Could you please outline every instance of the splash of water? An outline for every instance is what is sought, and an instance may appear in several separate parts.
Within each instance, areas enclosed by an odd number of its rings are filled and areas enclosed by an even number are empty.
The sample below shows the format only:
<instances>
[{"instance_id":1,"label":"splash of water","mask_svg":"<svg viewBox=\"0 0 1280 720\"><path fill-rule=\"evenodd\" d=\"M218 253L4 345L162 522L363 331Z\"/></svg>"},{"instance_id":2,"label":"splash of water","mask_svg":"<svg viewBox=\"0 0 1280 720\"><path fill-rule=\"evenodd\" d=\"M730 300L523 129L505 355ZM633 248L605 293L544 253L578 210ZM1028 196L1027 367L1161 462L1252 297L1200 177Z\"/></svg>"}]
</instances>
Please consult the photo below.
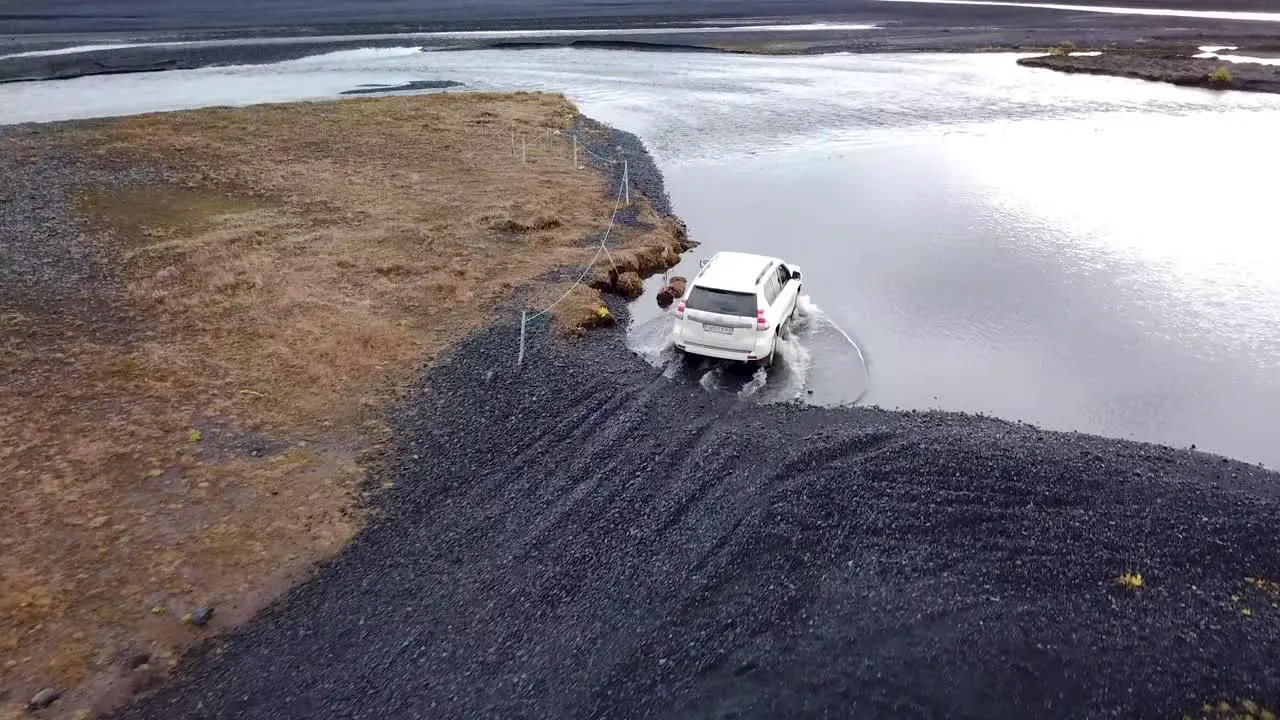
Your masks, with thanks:
<instances>
[{"instance_id":1,"label":"splash of water","mask_svg":"<svg viewBox=\"0 0 1280 720\"><path fill-rule=\"evenodd\" d=\"M810 296L805 295L798 298L797 309L797 320L802 316L806 319L806 326L815 325L819 323L828 326L836 332L856 350L864 368L869 371L869 363L860 345L816 304L811 301Z\"/></svg>"},{"instance_id":2,"label":"splash of water","mask_svg":"<svg viewBox=\"0 0 1280 720\"><path fill-rule=\"evenodd\" d=\"M714 368L704 373L699 380L699 385L708 392L715 392L721 387L720 376L721 372L719 368Z\"/></svg>"},{"instance_id":3,"label":"splash of water","mask_svg":"<svg viewBox=\"0 0 1280 720\"><path fill-rule=\"evenodd\" d=\"M765 387L768 380L769 371L765 368L761 367L756 370L752 375L751 379L737 392L737 396L742 399L750 398L756 395L759 391Z\"/></svg>"},{"instance_id":4,"label":"splash of water","mask_svg":"<svg viewBox=\"0 0 1280 720\"><path fill-rule=\"evenodd\" d=\"M640 322L635 322L628 328L627 341L629 348L654 367L669 367L677 363L672 362L675 358L674 345L671 339L672 319L671 313L664 313Z\"/></svg>"},{"instance_id":5,"label":"splash of water","mask_svg":"<svg viewBox=\"0 0 1280 720\"><path fill-rule=\"evenodd\" d=\"M733 364L721 361L700 359L695 356L682 360L675 351L670 335L672 316L668 313L634 323L628 330L628 346L638 355L651 365L661 369L664 377L674 380L686 372L706 392L726 392L759 403L786 403L814 394L810 386L815 362L814 347L825 347L839 351L831 343L841 346L846 342L866 373L866 362L859 344L833 321L808 295L798 298L796 312L787 331L777 340L774 365L769 368L757 368L747 376L733 368ZM834 357L823 362L841 362Z\"/></svg>"}]
</instances>

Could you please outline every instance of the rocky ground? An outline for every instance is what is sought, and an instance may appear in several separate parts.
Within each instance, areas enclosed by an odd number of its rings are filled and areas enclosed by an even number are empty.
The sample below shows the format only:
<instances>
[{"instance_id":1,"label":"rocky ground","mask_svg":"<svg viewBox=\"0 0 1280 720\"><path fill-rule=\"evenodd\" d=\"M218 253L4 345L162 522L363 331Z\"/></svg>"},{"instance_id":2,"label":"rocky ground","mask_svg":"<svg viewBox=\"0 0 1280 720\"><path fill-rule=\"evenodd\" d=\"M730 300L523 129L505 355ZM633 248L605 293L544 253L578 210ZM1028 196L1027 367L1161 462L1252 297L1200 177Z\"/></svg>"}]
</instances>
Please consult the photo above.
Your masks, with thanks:
<instances>
[{"instance_id":1,"label":"rocky ground","mask_svg":"<svg viewBox=\"0 0 1280 720\"><path fill-rule=\"evenodd\" d=\"M194 658L180 681L121 714L120 718L489 717L1177 717L1220 702L1280 702L1280 597L1267 579L1280 577L1280 477L1262 469L1199 453L1038 429L991 419L944 414L758 405L727 394L709 395L688 377L668 378L626 351L622 329L600 330L574 343L537 331L521 368L513 364L517 330L508 312L428 374L395 416L399 446L387 458L386 476L396 485L378 500L379 519L317 577L219 645ZM1141 574L1141 588L1121 584L1125 573Z\"/></svg>"}]
</instances>

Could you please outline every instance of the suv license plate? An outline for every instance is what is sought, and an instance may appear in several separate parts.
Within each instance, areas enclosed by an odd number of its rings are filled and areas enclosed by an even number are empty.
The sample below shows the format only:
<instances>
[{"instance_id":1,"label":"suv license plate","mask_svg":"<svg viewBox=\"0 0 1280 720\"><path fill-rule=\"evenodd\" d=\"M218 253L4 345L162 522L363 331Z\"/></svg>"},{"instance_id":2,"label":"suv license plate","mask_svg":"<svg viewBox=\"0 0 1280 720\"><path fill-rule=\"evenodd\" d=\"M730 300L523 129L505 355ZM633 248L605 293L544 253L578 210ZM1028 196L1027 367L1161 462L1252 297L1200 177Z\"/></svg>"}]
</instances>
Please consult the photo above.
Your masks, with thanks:
<instances>
[{"instance_id":1,"label":"suv license plate","mask_svg":"<svg viewBox=\"0 0 1280 720\"><path fill-rule=\"evenodd\" d=\"M729 335L733 335L733 328L704 323L702 326L705 332Z\"/></svg>"}]
</instances>

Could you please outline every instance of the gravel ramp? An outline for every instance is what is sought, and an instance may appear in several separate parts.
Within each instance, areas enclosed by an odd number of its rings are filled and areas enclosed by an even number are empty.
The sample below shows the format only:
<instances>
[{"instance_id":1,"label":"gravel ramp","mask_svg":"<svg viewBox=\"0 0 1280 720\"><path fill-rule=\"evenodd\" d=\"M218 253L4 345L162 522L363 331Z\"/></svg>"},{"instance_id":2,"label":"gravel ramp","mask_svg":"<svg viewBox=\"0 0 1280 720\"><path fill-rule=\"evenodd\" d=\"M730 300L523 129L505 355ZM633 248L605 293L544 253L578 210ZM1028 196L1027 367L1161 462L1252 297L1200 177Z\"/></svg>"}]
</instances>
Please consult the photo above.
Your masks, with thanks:
<instances>
[{"instance_id":1,"label":"gravel ramp","mask_svg":"<svg viewBox=\"0 0 1280 720\"><path fill-rule=\"evenodd\" d=\"M119 718L377 718L1176 717L1217 700L1247 698L1275 707L1280 698L1280 609L1246 578L1280 578L1280 477L1263 469L1196 452L1058 432L973 416L760 404L729 394L704 392L692 378L668 377L627 352L623 329L603 329L578 342L535 332L523 368L514 367L516 326L505 321L473 337L428 373L395 415L399 446L388 454L375 520L346 551L248 625L191 658L178 680L119 714ZM1124 572L1142 573L1144 588L1125 591L1114 582Z\"/></svg>"}]
</instances>

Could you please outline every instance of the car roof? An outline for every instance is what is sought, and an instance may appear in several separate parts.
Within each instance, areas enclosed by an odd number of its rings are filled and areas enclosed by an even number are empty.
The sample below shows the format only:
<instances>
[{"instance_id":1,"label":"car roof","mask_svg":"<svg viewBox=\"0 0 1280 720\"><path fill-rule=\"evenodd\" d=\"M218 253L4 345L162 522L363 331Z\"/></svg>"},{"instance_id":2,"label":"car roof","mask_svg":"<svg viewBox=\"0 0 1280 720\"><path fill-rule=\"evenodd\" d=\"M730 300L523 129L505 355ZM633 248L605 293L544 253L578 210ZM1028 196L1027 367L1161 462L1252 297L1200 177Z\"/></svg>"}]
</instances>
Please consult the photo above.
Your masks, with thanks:
<instances>
[{"instance_id":1,"label":"car roof","mask_svg":"<svg viewBox=\"0 0 1280 720\"><path fill-rule=\"evenodd\" d=\"M746 253L722 251L715 254L695 278L693 285L732 292L754 293L760 279L766 269L772 265L781 262L778 258Z\"/></svg>"}]
</instances>

